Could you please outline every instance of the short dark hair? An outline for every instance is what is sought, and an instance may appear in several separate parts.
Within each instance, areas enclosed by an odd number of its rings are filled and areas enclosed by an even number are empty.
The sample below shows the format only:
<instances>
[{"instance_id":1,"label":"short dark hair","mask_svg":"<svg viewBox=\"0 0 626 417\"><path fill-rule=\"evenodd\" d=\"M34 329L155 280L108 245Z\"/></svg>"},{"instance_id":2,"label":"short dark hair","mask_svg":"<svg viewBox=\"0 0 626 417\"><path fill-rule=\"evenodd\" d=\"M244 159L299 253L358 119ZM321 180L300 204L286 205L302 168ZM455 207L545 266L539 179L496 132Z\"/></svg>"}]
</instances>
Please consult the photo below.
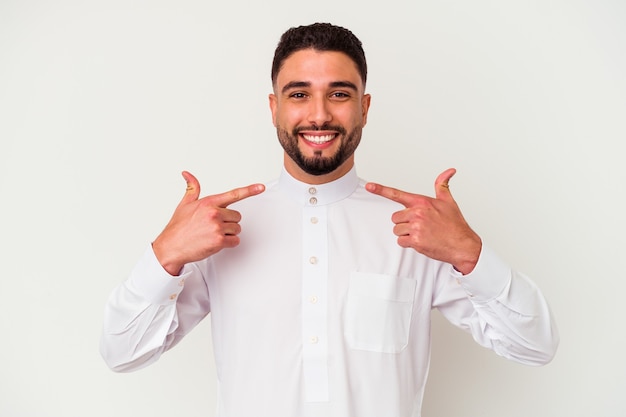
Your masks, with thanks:
<instances>
[{"instance_id":1,"label":"short dark hair","mask_svg":"<svg viewBox=\"0 0 626 417\"><path fill-rule=\"evenodd\" d=\"M356 65L365 86L367 75L367 65L364 51L361 42L350 30L327 23L316 23L306 26L292 27L282 35L275 51L272 67L271 74L272 83L275 83L278 74L285 60L292 54L300 50L311 48L318 51L335 51L344 53L353 60Z\"/></svg>"}]
</instances>

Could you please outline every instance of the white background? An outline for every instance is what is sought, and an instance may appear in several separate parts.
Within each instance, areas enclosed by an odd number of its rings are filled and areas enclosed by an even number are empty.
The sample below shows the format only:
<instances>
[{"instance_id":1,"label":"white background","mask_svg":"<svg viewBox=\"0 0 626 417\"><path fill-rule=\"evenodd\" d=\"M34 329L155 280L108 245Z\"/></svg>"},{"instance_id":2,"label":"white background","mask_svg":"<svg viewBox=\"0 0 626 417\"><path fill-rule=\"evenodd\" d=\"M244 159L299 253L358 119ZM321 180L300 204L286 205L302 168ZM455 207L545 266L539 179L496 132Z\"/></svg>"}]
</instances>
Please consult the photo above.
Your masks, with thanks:
<instances>
[{"instance_id":1,"label":"white background","mask_svg":"<svg viewBox=\"0 0 626 417\"><path fill-rule=\"evenodd\" d=\"M435 316L433 362L423 410L424 417L614 417L626 415L626 314L623 301L626 197L623 143L626 139L626 4L622 1L463 1L315 1L216 2L193 0L25 1L0 0L0 417L117 416L213 416L215 381L208 320L154 366L130 375L109 372L97 352L103 307L112 288L123 280L150 241L161 231L184 191L183 168L198 175L205 195L277 177L282 158L268 110L269 74L273 51L280 34L291 26L326 20L350 28L363 41L370 66L368 89L373 96L369 119L356 159L360 177L432 196L434 178L448 166L459 169L451 188L472 227L514 267L532 276L550 301L559 325L562 343L553 363L537 369L509 362L474 344L469 336Z\"/></svg>"}]
</instances>

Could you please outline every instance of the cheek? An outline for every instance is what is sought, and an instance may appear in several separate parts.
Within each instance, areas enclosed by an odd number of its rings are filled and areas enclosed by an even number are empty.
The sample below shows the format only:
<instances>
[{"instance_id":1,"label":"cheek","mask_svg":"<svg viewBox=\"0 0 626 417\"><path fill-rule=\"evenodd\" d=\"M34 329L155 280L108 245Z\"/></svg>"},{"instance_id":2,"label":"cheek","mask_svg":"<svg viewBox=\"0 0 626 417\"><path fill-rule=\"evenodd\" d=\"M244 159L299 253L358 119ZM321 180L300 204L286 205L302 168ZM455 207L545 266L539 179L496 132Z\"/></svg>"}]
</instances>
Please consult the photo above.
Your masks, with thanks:
<instances>
[{"instance_id":1,"label":"cheek","mask_svg":"<svg viewBox=\"0 0 626 417\"><path fill-rule=\"evenodd\" d=\"M336 120L342 125L349 130L351 130L356 126L362 127L364 123L363 113L362 115L361 109L355 109L336 114Z\"/></svg>"},{"instance_id":2,"label":"cheek","mask_svg":"<svg viewBox=\"0 0 626 417\"><path fill-rule=\"evenodd\" d=\"M280 126L284 128L290 128L302 124L304 119L302 114L303 112L293 108L283 108L278 108L274 115L274 124Z\"/></svg>"},{"instance_id":3,"label":"cheek","mask_svg":"<svg viewBox=\"0 0 626 417\"><path fill-rule=\"evenodd\" d=\"M345 104L342 106L337 106L336 111L338 116L340 115L347 120L358 121L362 120L364 112L364 109L360 101L355 100Z\"/></svg>"}]
</instances>

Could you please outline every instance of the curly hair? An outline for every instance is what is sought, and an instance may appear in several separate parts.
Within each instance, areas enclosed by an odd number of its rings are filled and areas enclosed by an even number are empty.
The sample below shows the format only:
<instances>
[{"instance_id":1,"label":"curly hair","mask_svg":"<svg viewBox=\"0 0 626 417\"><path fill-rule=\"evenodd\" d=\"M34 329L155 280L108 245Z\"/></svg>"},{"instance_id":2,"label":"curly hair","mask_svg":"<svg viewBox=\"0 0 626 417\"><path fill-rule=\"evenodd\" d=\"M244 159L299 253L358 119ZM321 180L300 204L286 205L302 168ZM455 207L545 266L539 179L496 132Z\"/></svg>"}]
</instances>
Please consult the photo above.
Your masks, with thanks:
<instances>
[{"instance_id":1,"label":"curly hair","mask_svg":"<svg viewBox=\"0 0 626 417\"><path fill-rule=\"evenodd\" d=\"M281 37L275 51L272 67L271 74L272 83L275 83L278 74L285 60L292 54L300 50L311 48L318 51L331 51L342 52L352 59L356 65L365 86L367 75L367 65L364 51L360 40L349 30L342 27L333 25L329 23L315 23L305 26L293 27L287 30Z\"/></svg>"}]
</instances>

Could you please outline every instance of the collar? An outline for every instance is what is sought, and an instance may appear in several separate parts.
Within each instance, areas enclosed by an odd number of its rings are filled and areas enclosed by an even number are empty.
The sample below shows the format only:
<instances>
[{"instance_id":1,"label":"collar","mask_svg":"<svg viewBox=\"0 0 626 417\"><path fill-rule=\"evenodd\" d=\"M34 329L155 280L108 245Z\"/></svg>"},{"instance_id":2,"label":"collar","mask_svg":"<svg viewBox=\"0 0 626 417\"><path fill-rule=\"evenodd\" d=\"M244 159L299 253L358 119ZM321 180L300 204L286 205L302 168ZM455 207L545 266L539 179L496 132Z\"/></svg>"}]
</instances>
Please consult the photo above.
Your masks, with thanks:
<instances>
[{"instance_id":1,"label":"collar","mask_svg":"<svg viewBox=\"0 0 626 417\"><path fill-rule=\"evenodd\" d=\"M325 184L313 185L299 181L292 177L283 166L278 182L279 189L284 192L290 197L305 206L318 206L332 204L348 197L356 190L359 183L355 167L339 179Z\"/></svg>"}]
</instances>

